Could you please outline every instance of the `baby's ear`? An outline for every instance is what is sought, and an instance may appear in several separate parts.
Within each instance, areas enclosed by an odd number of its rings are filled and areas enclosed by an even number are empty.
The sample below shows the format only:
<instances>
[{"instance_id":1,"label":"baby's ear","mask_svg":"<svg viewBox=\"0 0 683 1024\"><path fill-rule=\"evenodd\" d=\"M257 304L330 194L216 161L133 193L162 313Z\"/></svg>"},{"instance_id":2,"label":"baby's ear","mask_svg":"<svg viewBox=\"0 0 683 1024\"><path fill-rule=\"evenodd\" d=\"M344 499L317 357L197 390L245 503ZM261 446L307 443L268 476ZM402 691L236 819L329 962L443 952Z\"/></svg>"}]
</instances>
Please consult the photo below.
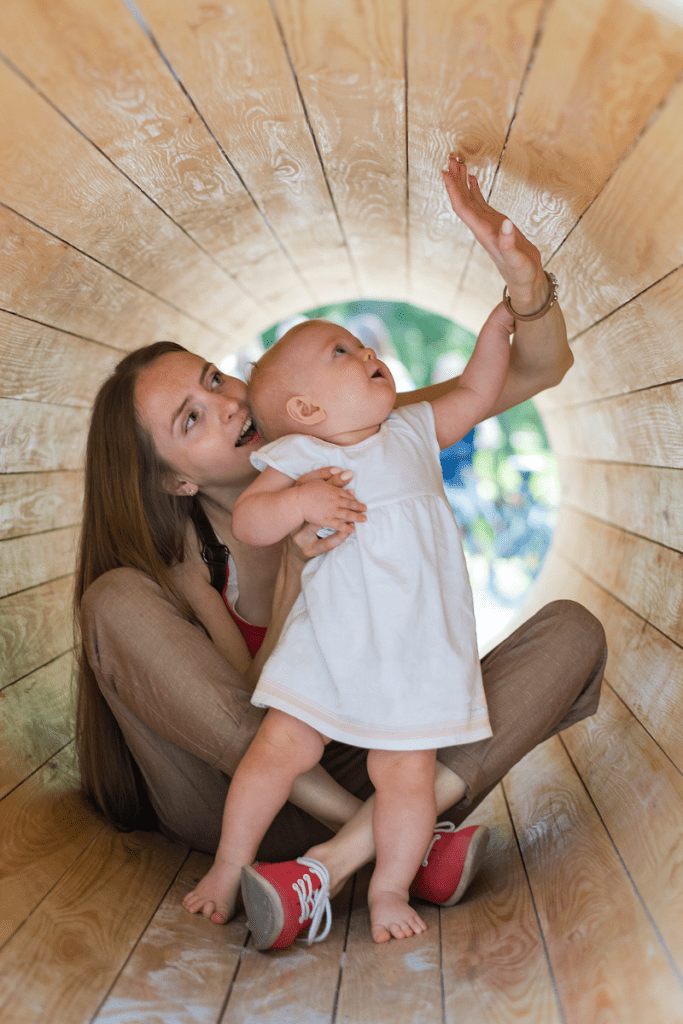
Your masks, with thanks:
<instances>
[{"instance_id":1,"label":"baby's ear","mask_svg":"<svg viewBox=\"0 0 683 1024\"><path fill-rule=\"evenodd\" d=\"M293 396L286 402L286 411L291 418L296 422L309 427L314 426L322 422L326 419L326 412L321 407L317 405L307 396Z\"/></svg>"}]
</instances>

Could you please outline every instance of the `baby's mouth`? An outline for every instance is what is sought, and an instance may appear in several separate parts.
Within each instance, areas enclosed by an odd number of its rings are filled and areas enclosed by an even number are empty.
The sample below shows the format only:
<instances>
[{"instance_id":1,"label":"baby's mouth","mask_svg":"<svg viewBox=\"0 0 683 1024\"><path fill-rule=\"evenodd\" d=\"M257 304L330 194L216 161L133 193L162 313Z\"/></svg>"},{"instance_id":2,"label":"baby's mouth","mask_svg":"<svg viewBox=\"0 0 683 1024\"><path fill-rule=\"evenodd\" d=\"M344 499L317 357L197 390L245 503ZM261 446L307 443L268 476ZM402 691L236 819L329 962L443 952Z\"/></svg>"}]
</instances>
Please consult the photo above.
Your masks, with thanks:
<instances>
[{"instance_id":1,"label":"baby's mouth","mask_svg":"<svg viewBox=\"0 0 683 1024\"><path fill-rule=\"evenodd\" d=\"M235 444L235 447L240 447L252 440L257 433L257 429L251 416L247 416L239 436Z\"/></svg>"},{"instance_id":2,"label":"baby's mouth","mask_svg":"<svg viewBox=\"0 0 683 1024\"><path fill-rule=\"evenodd\" d=\"M372 375L372 379L379 378L383 378L383 373L379 369Z\"/></svg>"}]
</instances>

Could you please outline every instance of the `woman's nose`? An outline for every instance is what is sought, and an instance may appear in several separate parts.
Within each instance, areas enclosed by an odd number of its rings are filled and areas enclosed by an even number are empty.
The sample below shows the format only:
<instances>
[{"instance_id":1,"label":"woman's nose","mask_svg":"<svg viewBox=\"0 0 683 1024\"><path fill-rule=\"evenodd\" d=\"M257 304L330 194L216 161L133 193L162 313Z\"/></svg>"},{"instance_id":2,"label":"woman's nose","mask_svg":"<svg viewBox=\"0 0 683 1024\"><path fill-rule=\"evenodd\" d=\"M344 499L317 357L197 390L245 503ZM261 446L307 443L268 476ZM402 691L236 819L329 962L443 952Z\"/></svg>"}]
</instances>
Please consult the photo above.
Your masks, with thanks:
<instances>
[{"instance_id":1,"label":"woman's nose","mask_svg":"<svg viewBox=\"0 0 683 1024\"><path fill-rule=\"evenodd\" d=\"M240 402L237 398L226 395L216 394L215 397L217 404L219 416L227 423L241 410L242 406Z\"/></svg>"}]
</instances>

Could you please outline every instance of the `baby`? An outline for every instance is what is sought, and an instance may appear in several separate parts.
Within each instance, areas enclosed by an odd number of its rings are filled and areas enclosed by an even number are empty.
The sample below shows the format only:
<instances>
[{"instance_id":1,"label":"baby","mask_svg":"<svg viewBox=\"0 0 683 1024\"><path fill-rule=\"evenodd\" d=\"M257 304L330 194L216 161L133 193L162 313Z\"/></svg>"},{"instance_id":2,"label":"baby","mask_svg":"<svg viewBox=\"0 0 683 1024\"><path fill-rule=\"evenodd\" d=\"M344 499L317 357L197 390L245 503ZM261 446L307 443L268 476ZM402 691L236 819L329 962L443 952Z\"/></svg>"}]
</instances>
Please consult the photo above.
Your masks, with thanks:
<instances>
[{"instance_id":1,"label":"baby","mask_svg":"<svg viewBox=\"0 0 683 1024\"><path fill-rule=\"evenodd\" d=\"M478 658L471 594L458 529L443 490L439 455L487 415L501 391L507 368L514 320L501 303L488 318L456 388L432 401L394 409L396 391L389 369L348 331L330 322L312 320L293 328L255 365L248 391L260 432L271 442L250 457L262 475L238 498L233 511L233 535L255 546L279 542L305 521L352 535L335 549L309 562L302 573L302 589L254 691L252 703L270 708L230 785L212 883L236 891L240 869L251 863L268 826L287 799L295 779L316 764L330 738L368 749L368 772L376 790L373 826L377 855L368 898L375 941L421 932L427 927L409 903L409 888L432 838L436 816L434 787L436 749L476 741L491 735ZM295 480L308 471L331 464L353 472L354 493L319 479L296 487ZM354 494L368 507L363 515Z\"/></svg>"}]
</instances>

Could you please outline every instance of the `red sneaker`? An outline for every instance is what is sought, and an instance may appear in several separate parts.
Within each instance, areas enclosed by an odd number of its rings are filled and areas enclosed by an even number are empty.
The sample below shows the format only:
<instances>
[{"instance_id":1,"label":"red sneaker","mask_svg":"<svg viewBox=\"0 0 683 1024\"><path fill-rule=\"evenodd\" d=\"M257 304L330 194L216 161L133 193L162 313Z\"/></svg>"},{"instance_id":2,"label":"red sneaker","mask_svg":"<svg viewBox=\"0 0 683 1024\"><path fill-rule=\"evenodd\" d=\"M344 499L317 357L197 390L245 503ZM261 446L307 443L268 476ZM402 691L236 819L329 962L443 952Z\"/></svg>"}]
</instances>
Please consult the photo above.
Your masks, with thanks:
<instances>
[{"instance_id":1,"label":"red sneaker","mask_svg":"<svg viewBox=\"0 0 683 1024\"><path fill-rule=\"evenodd\" d=\"M410 888L410 895L443 906L452 906L461 899L481 864L489 840L489 829L485 826L470 826L457 831L452 822L440 822L435 825L434 835L423 861Z\"/></svg>"},{"instance_id":2,"label":"red sneaker","mask_svg":"<svg viewBox=\"0 0 683 1024\"><path fill-rule=\"evenodd\" d=\"M332 919L329 897L329 874L325 866L315 859L302 857L297 860L278 863L263 863L242 868L241 891L255 947L260 950L287 948L308 925L308 944L324 940L330 931ZM323 934L317 935L324 912L327 916Z\"/></svg>"}]
</instances>

